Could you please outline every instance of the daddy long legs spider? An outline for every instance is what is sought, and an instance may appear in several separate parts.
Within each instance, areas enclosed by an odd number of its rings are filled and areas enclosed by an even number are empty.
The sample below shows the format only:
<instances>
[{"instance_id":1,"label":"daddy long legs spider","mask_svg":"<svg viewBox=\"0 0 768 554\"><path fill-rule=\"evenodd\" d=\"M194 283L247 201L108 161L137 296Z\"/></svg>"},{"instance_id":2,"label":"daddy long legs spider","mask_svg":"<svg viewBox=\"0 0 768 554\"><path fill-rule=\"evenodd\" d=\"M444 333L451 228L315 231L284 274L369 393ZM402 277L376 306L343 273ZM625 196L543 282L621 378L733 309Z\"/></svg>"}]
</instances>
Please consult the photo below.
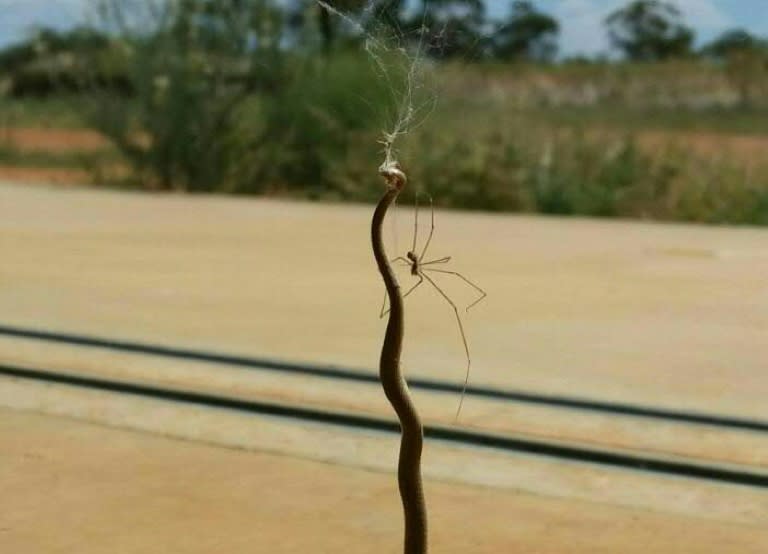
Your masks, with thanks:
<instances>
[{"instance_id":1,"label":"daddy long legs spider","mask_svg":"<svg viewBox=\"0 0 768 554\"><path fill-rule=\"evenodd\" d=\"M419 207L417 195L415 203L414 228L412 247L405 257L399 256L391 261L398 262L408 267L412 276L418 279L403 295L404 299L413 292L426 280L433 288L453 309L465 352L467 364L460 402L455 416L457 420L460 414L468 382L471 364L470 352L463 324L459 310L456 304L435 281L429 274L443 274L457 277L474 289L480 295L464 309L468 311L487 296L486 292L459 272L436 267L452 261L450 256L424 261L435 231L434 206L430 196L431 220L430 231L421 253L417 254L418 224ZM387 294L386 293L379 317L384 317L389 311L386 307Z\"/></svg>"}]
</instances>

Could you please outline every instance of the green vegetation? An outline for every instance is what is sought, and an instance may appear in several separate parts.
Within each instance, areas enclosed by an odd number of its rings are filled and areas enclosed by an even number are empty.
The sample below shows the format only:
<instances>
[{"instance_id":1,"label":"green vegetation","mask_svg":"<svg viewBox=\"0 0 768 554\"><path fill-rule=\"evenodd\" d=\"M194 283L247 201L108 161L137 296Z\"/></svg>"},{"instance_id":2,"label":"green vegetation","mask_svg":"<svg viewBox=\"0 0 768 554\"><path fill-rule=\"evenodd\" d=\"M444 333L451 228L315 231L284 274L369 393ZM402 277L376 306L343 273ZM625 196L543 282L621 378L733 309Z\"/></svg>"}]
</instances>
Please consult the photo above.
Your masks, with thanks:
<instances>
[{"instance_id":1,"label":"green vegetation","mask_svg":"<svg viewBox=\"0 0 768 554\"><path fill-rule=\"evenodd\" d=\"M737 31L728 32L698 54L691 51L686 29L677 12L662 2L635 1L608 17L606 29L631 61L555 60L558 23L528 2L514 2L507 19L488 25L483 1L456 0L426 3L423 19L410 19L400 2L384 2L365 12L362 2L333 3L359 19L361 30L313 2L280 3L264 0L156 2L150 11L125 13L127 3L105 0L102 15L116 34L108 37L80 29L70 35L39 34L33 47L17 46L0 59L12 82L0 107L0 127L87 127L98 130L113 145L106 151L51 153L21 151L0 139L0 163L7 165L86 166L103 180L112 173L138 189L247 194L274 194L323 199L370 201L378 198L381 185L374 166L381 160L381 138L397 121L410 120L397 144L398 156L416 187L430 192L438 204L459 208L768 225L768 165L761 156L727 149L729 134L745 134L757 141L768 132L768 52L765 41ZM723 145L697 147L692 133L723 134Z\"/></svg>"},{"instance_id":2,"label":"green vegetation","mask_svg":"<svg viewBox=\"0 0 768 554\"><path fill-rule=\"evenodd\" d=\"M615 11L607 17L606 22L610 39L614 46L624 54L627 59L638 61L653 61L685 56L691 53L694 36L693 30L683 24L680 10L670 3L658 0L634 0L624 7Z\"/></svg>"},{"instance_id":3,"label":"green vegetation","mask_svg":"<svg viewBox=\"0 0 768 554\"><path fill-rule=\"evenodd\" d=\"M443 129L439 136L424 130L417 132L412 139L405 164L416 183L421 184L443 203L450 206L487 210L513 210L565 215L613 216L722 223L768 224L768 165L750 172L741 164L723 160L712 160L679 147L653 154L644 150L633 136L607 133L599 136L582 127L563 127L557 130L523 114L502 118L487 114L483 120L478 113L477 118L470 127L464 118L453 118L454 133ZM448 121L451 110L440 114Z\"/></svg>"},{"instance_id":4,"label":"green vegetation","mask_svg":"<svg viewBox=\"0 0 768 554\"><path fill-rule=\"evenodd\" d=\"M674 133L704 133L721 135L724 140L733 135L753 135L757 137L768 135L768 114L765 110L744 108L703 110L650 108L646 109L628 109L622 106L590 107L567 107L535 108L513 111L521 116L554 126L577 127L596 130L611 130L621 133L636 133L644 131L670 133L670 139L674 139Z\"/></svg>"},{"instance_id":5,"label":"green vegetation","mask_svg":"<svg viewBox=\"0 0 768 554\"><path fill-rule=\"evenodd\" d=\"M77 150L58 152L53 152L38 150L24 150L0 143L0 165L14 167L39 168L54 168L71 169L94 168L107 164L120 162L121 160L118 154L112 150L98 151L87 151Z\"/></svg>"},{"instance_id":6,"label":"green vegetation","mask_svg":"<svg viewBox=\"0 0 768 554\"><path fill-rule=\"evenodd\" d=\"M56 95L47 97L40 97L0 98L0 128L27 127L50 128L82 128L87 126L86 109L90 99L82 95Z\"/></svg>"},{"instance_id":7,"label":"green vegetation","mask_svg":"<svg viewBox=\"0 0 768 554\"><path fill-rule=\"evenodd\" d=\"M548 15L537 11L532 2L526 1L513 2L508 19L504 22L497 24L497 28L489 40L491 57L500 60L530 61L551 62L557 51L556 37L559 31L559 23Z\"/></svg>"}]
</instances>

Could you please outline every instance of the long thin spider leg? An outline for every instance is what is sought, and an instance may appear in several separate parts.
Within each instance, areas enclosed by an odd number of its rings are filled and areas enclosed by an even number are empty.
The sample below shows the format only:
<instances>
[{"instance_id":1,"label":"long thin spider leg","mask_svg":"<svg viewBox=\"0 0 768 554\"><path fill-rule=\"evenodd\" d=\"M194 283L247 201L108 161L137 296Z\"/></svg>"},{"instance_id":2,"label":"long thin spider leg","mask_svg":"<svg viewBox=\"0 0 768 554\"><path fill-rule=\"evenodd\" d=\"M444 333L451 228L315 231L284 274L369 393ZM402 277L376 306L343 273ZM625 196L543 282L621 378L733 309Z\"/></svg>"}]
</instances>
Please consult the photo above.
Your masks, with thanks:
<instances>
[{"instance_id":1,"label":"long thin spider leg","mask_svg":"<svg viewBox=\"0 0 768 554\"><path fill-rule=\"evenodd\" d=\"M420 266L436 264L441 264L449 262L452 258L450 256L446 257L426 262L422 262L419 264Z\"/></svg>"},{"instance_id":2,"label":"long thin spider leg","mask_svg":"<svg viewBox=\"0 0 768 554\"><path fill-rule=\"evenodd\" d=\"M439 269L433 268L424 268L425 271L437 272L441 273L454 275L458 277L464 281L476 290L482 295L468 306L465 311L467 311L471 308L477 304L487 296L487 293L483 289L478 286L461 274L457 272L453 271Z\"/></svg>"},{"instance_id":3,"label":"long thin spider leg","mask_svg":"<svg viewBox=\"0 0 768 554\"><path fill-rule=\"evenodd\" d=\"M421 285L424 279L419 274L419 281L408 290L408 291L404 293L402 298L404 299L416 289L420 285ZM388 307L385 312L384 308L386 304L387 296L385 295L384 303L382 306L382 312L381 310L380 318L390 312Z\"/></svg>"},{"instance_id":4,"label":"long thin spider leg","mask_svg":"<svg viewBox=\"0 0 768 554\"><path fill-rule=\"evenodd\" d=\"M431 196L429 196L431 211L431 226L429 235L418 261L421 262L425 255L429 246L433 236L435 227L434 218L434 208L433 201Z\"/></svg>"},{"instance_id":5,"label":"long thin spider leg","mask_svg":"<svg viewBox=\"0 0 768 554\"><path fill-rule=\"evenodd\" d=\"M455 421L457 421L461 411L468 383L471 363L471 359L468 344L460 315L457 306L437 284L427 275L423 273L423 277L430 282L443 298L450 304L454 311L460 332L467 360L466 372L459 405L455 417Z\"/></svg>"},{"instance_id":6,"label":"long thin spider leg","mask_svg":"<svg viewBox=\"0 0 768 554\"><path fill-rule=\"evenodd\" d=\"M401 261L405 263L409 266L413 263L401 256L398 257L393 259L392 258L391 262L396 262Z\"/></svg>"},{"instance_id":7,"label":"long thin spider leg","mask_svg":"<svg viewBox=\"0 0 768 554\"><path fill-rule=\"evenodd\" d=\"M418 286L422 284L424 279L420 274L419 276L419 281L414 285L405 293L403 294L403 298L405 298L415 290Z\"/></svg>"},{"instance_id":8,"label":"long thin spider leg","mask_svg":"<svg viewBox=\"0 0 768 554\"><path fill-rule=\"evenodd\" d=\"M388 294L386 290L385 290L382 304L379 317L382 318L389 312L389 308L386 308L388 298Z\"/></svg>"}]
</instances>

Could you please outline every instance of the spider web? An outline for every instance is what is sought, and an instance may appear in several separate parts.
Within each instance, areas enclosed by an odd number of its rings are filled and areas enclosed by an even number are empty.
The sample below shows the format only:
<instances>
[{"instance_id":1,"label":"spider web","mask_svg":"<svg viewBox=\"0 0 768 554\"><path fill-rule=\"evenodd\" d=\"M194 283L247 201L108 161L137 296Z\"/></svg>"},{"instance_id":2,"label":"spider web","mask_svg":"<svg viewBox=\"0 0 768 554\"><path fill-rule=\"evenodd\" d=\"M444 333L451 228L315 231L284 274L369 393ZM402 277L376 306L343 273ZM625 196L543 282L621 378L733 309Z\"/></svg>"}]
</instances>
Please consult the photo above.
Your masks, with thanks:
<instances>
[{"instance_id":1,"label":"spider web","mask_svg":"<svg viewBox=\"0 0 768 554\"><path fill-rule=\"evenodd\" d=\"M425 55L427 30L423 25L412 32L406 32L394 21L389 25L376 20L374 12L382 3L375 0L368 0L358 15L344 11L323 0L314 0L316 4L326 10L347 25L350 30L363 38L364 49L388 91L388 105L375 107L384 114L384 126L380 142L383 146L383 166L390 166L397 163L398 145L411 130L424 123L435 107L437 97L430 83L429 63Z\"/></svg>"},{"instance_id":2,"label":"spider web","mask_svg":"<svg viewBox=\"0 0 768 554\"><path fill-rule=\"evenodd\" d=\"M411 131L425 122L437 104L437 95L430 79L430 64L426 51L440 51L447 38L444 29L429 30L424 24L424 14L419 28L406 34L394 21L391 27L375 21L371 22L376 6L381 3L369 0L358 16L343 11L323 0L314 0L316 4L335 16L364 39L364 48L389 93L389 105L383 107L386 122L381 141L384 159L380 167L391 167L398 162L398 147ZM426 278L448 302L455 311L467 359L466 371L461 396L454 421L458 420L462 407L468 382L471 362L466 336L458 309L441 288L425 275ZM401 252L397 246L397 210L392 219L396 252ZM414 192L417 201L420 187L415 187ZM414 249L418 231L414 230Z\"/></svg>"},{"instance_id":3,"label":"spider web","mask_svg":"<svg viewBox=\"0 0 768 554\"><path fill-rule=\"evenodd\" d=\"M371 106L381 117L381 140L383 159L378 168L391 167L399 164L400 146L414 129L426 123L437 105L438 96L432 75L432 64L427 56L427 49L440 49L443 37L440 32L434 33L424 25L424 13L420 28L410 31L403 29L395 19L388 24L376 19L375 11L383 5L381 0L368 0L357 14L345 11L324 0L314 0L315 4L323 8L348 26L348 30L362 37L364 50L388 92L387 105ZM390 222L395 252L399 252L398 211L396 199ZM420 184L412 187L414 198L424 192Z\"/></svg>"}]
</instances>

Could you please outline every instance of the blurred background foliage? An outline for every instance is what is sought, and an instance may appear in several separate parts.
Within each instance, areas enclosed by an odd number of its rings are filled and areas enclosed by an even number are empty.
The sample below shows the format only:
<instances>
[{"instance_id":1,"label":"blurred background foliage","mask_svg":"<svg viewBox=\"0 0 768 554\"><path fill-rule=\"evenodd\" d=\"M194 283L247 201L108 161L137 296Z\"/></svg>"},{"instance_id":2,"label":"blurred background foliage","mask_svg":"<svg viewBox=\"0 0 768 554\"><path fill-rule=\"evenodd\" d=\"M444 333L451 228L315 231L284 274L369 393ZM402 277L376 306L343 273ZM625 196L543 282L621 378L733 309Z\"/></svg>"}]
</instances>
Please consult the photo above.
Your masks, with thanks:
<instances>
[{"instance_id":1,"label":"blurred background foliage","mask_svg":"<svg viewBox=\"0 0 768 554\"><path fill-rule=\"evenodd\" d=\"M6 126L40 125L92 128L109 140L101 163L90 154L86 164L97 182L153 190L258 194L363 201L377 197L382 186L375 170L382 157L381 137L403 118L413 117L407 133L397 144L398 155L416 187L430 192L438 204L457 208L632 217L724 223L768 224L768 164L759 157L709 146L709 134L765 135L768 106L768 42L740 30L730 30L696 50L693 32L673 5L657 0L633 0L605 18L605 31L617 54L609 59L566 58L557 54L559 22L528 1L513 1L505 19L491 19L482 0L373 0L336 0L323 4L308 0L103 0L94 5L92 24L66 32L41 29L26 41L0 51L0 117ZM0 163L10 163L21 155L0 137ZM686 138L697 132L698 146Z\"/></svg>"}]
</instances>

